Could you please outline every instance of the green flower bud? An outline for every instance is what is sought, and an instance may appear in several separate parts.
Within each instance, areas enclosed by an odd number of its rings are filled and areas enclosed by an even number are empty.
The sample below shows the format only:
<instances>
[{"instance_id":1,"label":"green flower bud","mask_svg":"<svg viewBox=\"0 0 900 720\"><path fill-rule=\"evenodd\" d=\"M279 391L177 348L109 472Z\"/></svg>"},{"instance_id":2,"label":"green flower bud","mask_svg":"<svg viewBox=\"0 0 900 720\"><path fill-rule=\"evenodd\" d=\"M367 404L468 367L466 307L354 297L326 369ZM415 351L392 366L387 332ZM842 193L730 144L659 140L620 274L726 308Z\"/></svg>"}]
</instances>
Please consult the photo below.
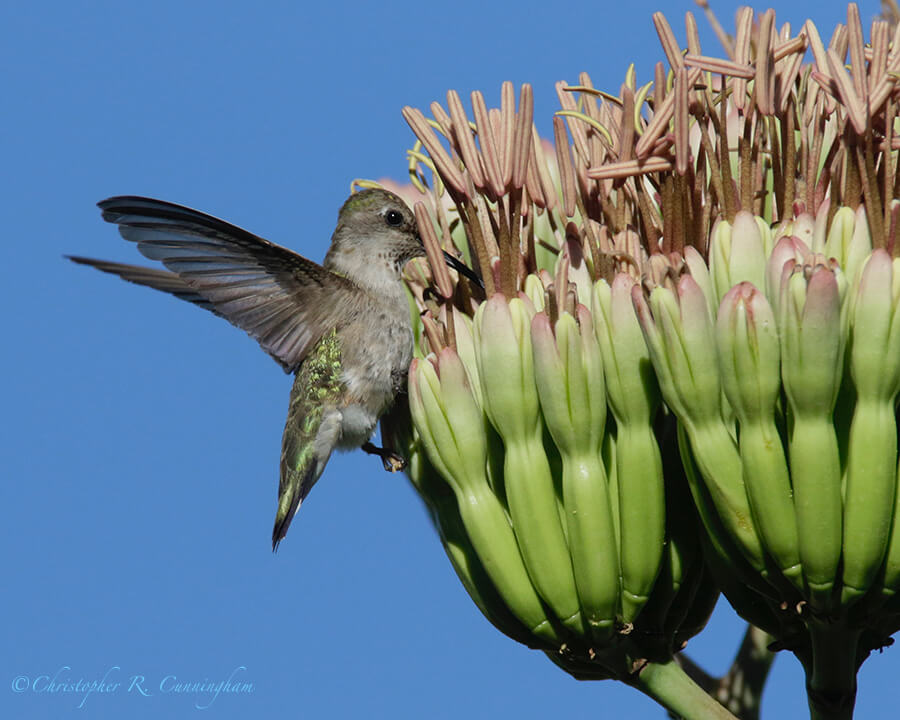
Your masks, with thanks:
<instances>
[{"instance_id":1,"label":"green flower bud","mask_svg":"<svg viewBox=\"0 0 900 720\"><path fill-rule=\"evenodd\" d=\"M601 280L595 286L593 294L593 314L596 332L604 364L607 390L611 409L619 425L649 425L659 403L659 392L650 361L649 354L632 300L632 289L637 285L631 276L619 272L614 278L611 286Z\"/></svg>"},{"instance_id":2,"label":"green flower bud","mask_svg":"<svg viewBox=\"0 0 900 720\"><path fill-rule=\"evenodd\" d=\"M750 283L744 282L731 289L724 298L719 312L716 329L716 341L721 375L726 396L740 423L739 439L744 482L753 516L765 549L774 559L781 572L800 587L802 582L797 531L791 484L784 450L775 420L776 408L781 388L780 351L775 317L763 294Z\"/></svg>"},{"instance_id":3,"label":"green flower bud","mask_svg":"<svg viewBox=\"0 0 900 720\"><path fill-rule=\"evenodd\" d=\"M842 358L844 342L840 332L840 298L837 274L821 263L814 266L796 264L782 282L780 328L782 332L782 349L784 360L782 374L790 400L802 412L829 414L833 409L842 376L843 366Z\"/></svg>"},{"instance_id":4,"label":"green flower bud","mask_svg":"<svg viewBox=\"0 0 900 720\"><path fill-rule=\"evenodd\" d=\"M896 274L890 256L883 250L876 250L863 266L853 304L851 321L850 372L856 392L856 401L849 436L843 519L844 586L842 599L847 602L862 596L871 585L885 558L893 520L897 478L897 427L895 409L900 386L900 321L897 317L898 298ZM886 578L887 587L895 578Z\"/></svg>"},{"instance_id":5,"label":"green flower bud","mask_svg":"<svg viewBox=\"0 0 900 720\"><path fill-rule=\"evenodd\" d=\"M790 261L801 263L806 256L810 254L808 246L798 236L785 236L779 239L767 261L765 273L766 277L765 290L767 298L777 317L779 313L780 292L786 264Z\"/></svg>"},{"instance_id":6,"label":"green flower bud","mask_svg":"<svg viewBox=\"0 0 900 720\"><path fill-rule=\"evenodd\" d=\"M686 275L679 280L677 296L666 288L658 287L653 290L648 304L638 286L632 289L632 297L664 399L685 428L693 455L711 495L720 520L731 532L745 557L757 571L764 569L764 554L756 533L742 479L741 459L734 439L722 415L720 386L716 354L710 351L715 345L712 323L702 291L693 279Z\"/></svg>"},{"instance_id":7,"label":"green flower bud","mask_svg":"<svg viewBox=\"0 0 900 720\"><path fill-rule=\"evenodd\" d=\"M658 573L665 540L665 495L661 454L653 429L653 422L659 403L659 394L648 352L631 298L634 279L621 272L615 276L611 287L603 280L596 284L593 295L595 327L604 364L610 408L616 420L616 467L621 566L623 589L623 617L630 623L648 599Z\"/></svg>"},{"instance_id":8,"label":"green flower bud","mask_svg":"<svg viewBox=\"0 0 900 720\"><path fill-rule=\"evenodd\" d=\"M567 313L562 313L553 330L548 315L537 313L532 322L532 341L536 382L545 421L562 457L562 488L568 539L577 591L583 613L594 634L602 638L610 636L613 631L620 597L618 556L608 483L601 457L601 448L606 416L606 401L601 360L589 313L580 305L579 322Z\"/></svg>"},{"instance_id":9,"label":"green flower bud","mask_svg":"<svg viewBox=\"0 0 900 720\"><path fill-rule=\"evenodd\" d=\"M729 258L731 253L732 235L732 224L721 218L715 225L710 237L709 260L709 266L717 301L717 303L732 284L729 271Z\"/></svg>"},{"instance_id":10,"label":"green flower bud","mask_svg":"<svg viewBox=\"0 0 900 720\"><path fill-rule=\"evenodd\" d=\"M827 232L830 209L830 201L826 200L819 205L815 215L812 239L808 242L805 237L800 236L806 243L812 252L819 254L824 253L826 242L827 244Z\"/></svg>"},{"instance_id":11,"label":"green flower bud","mask_svg":"<svg viewBox=\"0 0 900 720\"><path fill-rule=\"evenodd\" d=\"M844 275L850 283L854 282L863 263L872 251L872 243L864 206L860 206L855 212L847 207L840 207L835 214L823 250L813 248L815 252L822 252L829 258L834 258L839 263Z\"/></svg>"},{"instance_id":12,"label":"green flower bud","mask_svg":"<svg viewBox=\"0 0 900 720\"><path fill-rule=\"evenodd\" d=\"M709 269L706 262L697 250L691 246L687 246L684 252L684 259L691 275L700 287L704 295L707 299L710 317L715 317L719 301L715 291Z\"/></svg>"},{"instance_id":13,"label":"green flower bud","mask_svg":"<svg viewBox=\"0 0 900 720\"><path fill-rule=\"evenodd\" d=\"M771 232L765 224L760 225L756 217L744 210L736 214L733 225L721 219L713 229L710 250L710 271L715 289L717 302L721 300L730 288L743 281L749 281L759 288L764 286L766 258L771 249Z\"/></svg>"},{"instance_id":14,"label":"green flower bud","mask_svg":"<svg viewBox=\"0 0 900 720\"><path fill-rule=\"evenodd\" d=\"M525 278L524 289L525 294L530 300L538 313L544 310L545 295L544 294L544 286L539 277L533 274L530 274Z\"/></svg>"},{"instance_id":15,"label":"green flower bud","mask_svg":"<svg viewBox=\"0 0 900 720\"><path fill-rule=\"evenodd\" d=\"M571 562L557 504L552 474L543 443L538 400L534 377L530 330L532 312L519 297L507 302L503 295L495 295L478 308L475 318L475 334L478 366L487 415L503 440L505 449L504 474L506 496L513 525L525 563L536 589L560 621L578 633L584 630Z\"/></svg>"},{"instance_id":16,"label":"green flower bud","mask_svg":"<svg viewBox=\"0 0 900 720\"><path fill-rule=\"evenodd\" d=\"M444 349L438 362L439 375L431 361L414 359L410 372L410 411L429 459L454 492L463 524L477 554L498 592L514 615L539 637L549 642L558 642L556 632L547 617L525 569L514 535L502 506L488 485L485 470L487 458L480 411L471 392L462 362L452 350Z\"/></svg>"},{"instance_id":17,"label":"green flower bud","mask_svg":"<svg viewBox=\"0 0 900 720\"><path fill-rule=\"evenodd\" d=\"M586 306L590 305L590 292L593 284L587 264L584 257L581 244L573 239L567 239L563 246L555 267L555 275L559 276L560 264L565 261L568 265L566 273L569 281L575 285L578 301Z\"/></svg>"},{"instance_id":18,"label":"green flower bud","mask_svg":"<svg viewBox=\"0 0 900 720\"><path fill-rule=\"evenodd\" d=\"M536 314L532 322L532 341L537 387L544 418L556 444L563 453L598 452L606 420L606 399L602 361L589 314L580 305L579 322L567 313L562 313L552 329L549 317L543 313Z\"/></svg>"},{"instance_id":19,"label":"green flower bud","mask_svg":"<svg viewBox=\"0 0 900 720\"><path fill-rule=\"evenodd\" d=\"M816 221L814 217L808 213L804 212L781 224L773 235L774 240L776 245L784 237L794 237L801 241L806 247L812 247L815 240L816 225ZM766 254L771 256L771 248ZM824 237L821 242L824 243Z\"/></svg>"},{"instance_id":20,"label":"green flower bud","mask_svg":"<svg viewBox=\"0 0 900 720\"><path fill-rule=\"evenodd\" d=\"M483 397L481 391L481 386L477 363L474 336L474 326L473 319L467 315L459 312L456 308L452 308L454 319L454 327L456 343L456 350L466 372L470 388L480 409L484 407Z\"/></svg>"},{"instance_id":21,"label":"green flower bud","mask_svg":"<svg viewBox=\"0 0 900 720\"><path fill-rule=\"evenodd\" d=\"M648 306L639 286L632 287L632 300L666 401L678 415L689 419L696 424L705 424L720 416L719 385L715 355L709 352L713 344L712 325L704 293L690 275L680 278L676 294L667 288L657 287L651 291Z\"/></svg>"},{"instance_id":22,"label":"green flower bud","mask_svg":"<svg viewBox=\"0 0 900 720\"><path fill-rule=\"evenodd\" d=\"M843 343L840 318L840 296L835 272L819 263L813 267L796 265L783 277L780 300L780 321L783 381L791 412L789 453L803 571L815 604L829 608L841 550L841 533L836 530L842 526L841 470L837 441L832 416L843 373Z\"/></svg>"}]
</instances>

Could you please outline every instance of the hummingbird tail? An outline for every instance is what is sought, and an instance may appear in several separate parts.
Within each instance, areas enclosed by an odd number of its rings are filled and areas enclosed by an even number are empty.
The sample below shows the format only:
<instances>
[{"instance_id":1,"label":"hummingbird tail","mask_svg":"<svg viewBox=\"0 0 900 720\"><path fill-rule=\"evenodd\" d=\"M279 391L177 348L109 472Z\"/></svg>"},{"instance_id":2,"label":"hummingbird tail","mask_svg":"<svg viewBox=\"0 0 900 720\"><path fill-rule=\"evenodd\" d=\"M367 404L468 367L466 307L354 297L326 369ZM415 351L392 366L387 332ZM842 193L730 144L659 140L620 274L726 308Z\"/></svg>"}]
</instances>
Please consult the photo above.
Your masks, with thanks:
<instances>
[{"instance_id":1,"label":"hummingbird tail","mask_svg":"<svg viewBox=\"0 0 900 720\"><path fill-rule=\"evenodd\" d=\"M273 532L273 552L286 534L290 524L300 505L321 475L341 434L342 414L335 404L342 392L340 352L336 331L332 330L320 340L298 370L291 393L288 414L283 435L277 512Z\"/></svg>"},{"instance_id":2,"label":"hummingbird tail","mask_svg":"<svg viewBox=\"0 0 900 720\"><path fill-rule=\"evenodd\" d=\"M293 518L315 481L314 476L317 464L313 459L305 468L296 470L286 469L287 480L285 492L281 492L272 534L272 549L275 553L280 542L286 535Z\"/></svg>"}]
</instances>

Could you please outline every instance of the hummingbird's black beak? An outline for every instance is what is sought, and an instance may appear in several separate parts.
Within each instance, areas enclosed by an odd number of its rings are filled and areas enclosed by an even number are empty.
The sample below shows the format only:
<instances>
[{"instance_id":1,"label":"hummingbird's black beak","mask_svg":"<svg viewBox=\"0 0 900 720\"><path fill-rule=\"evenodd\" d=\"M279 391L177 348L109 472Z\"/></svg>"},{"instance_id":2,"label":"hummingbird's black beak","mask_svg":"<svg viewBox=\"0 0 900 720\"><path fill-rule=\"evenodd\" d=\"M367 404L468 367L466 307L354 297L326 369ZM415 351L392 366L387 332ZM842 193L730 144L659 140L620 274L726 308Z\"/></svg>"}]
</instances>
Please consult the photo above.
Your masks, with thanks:
<instances>
[{"instance_id":1,"label":"hummingbird's black beak","mask_svg":"<svg viewBox=\"0 0 900 720\"><path fill-rule=\"evenodd\" d=\"M446 251L442 251L445 259L448 266L455 270L461 275L467 278L476 285L483 290L484 286L480 277L471 269L457 258Z\"/></svg>"}]
</instances>

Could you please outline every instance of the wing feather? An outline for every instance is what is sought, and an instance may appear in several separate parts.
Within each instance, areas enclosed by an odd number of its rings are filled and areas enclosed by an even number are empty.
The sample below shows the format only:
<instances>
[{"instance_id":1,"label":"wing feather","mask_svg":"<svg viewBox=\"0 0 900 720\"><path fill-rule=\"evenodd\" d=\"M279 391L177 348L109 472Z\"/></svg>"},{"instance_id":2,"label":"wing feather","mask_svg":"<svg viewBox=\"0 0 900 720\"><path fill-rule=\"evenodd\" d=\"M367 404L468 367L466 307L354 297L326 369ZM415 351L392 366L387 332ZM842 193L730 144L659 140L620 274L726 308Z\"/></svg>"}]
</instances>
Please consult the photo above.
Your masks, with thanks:
<instances>
[{"instance_id":1,"label":"wing feather","mask_svg":"<svg viewBox=\"0 0 900 720\"><path fill-rule=\"evenodd\" d=\"M210 301L200 295L189 285L175 273L165 270L121 263L78 256L64 256L78 264L90 266L103 272L116 275L129 282L169 293L180 299L193 303L215 314L219 314Z\"/></svg>"},{"instance_id":2,"label":"wing feather","mask_svg":"<svg viewBox=\"0 0 900 720\"><path fill-rule=\"evenodd\" d=\"M220 315L249 334L289 372L295 371L325 330L336 325L339 319L331 291L353 287L350 281L295 253L215 217L172 203L136 196L118 196L98 203L105 221L118 225L122 237L137 244L138 249L146 258L163 263L167 271L83 258L73 260L119 276L129 281L171 293Z\"/></svg>"}]
</instances>

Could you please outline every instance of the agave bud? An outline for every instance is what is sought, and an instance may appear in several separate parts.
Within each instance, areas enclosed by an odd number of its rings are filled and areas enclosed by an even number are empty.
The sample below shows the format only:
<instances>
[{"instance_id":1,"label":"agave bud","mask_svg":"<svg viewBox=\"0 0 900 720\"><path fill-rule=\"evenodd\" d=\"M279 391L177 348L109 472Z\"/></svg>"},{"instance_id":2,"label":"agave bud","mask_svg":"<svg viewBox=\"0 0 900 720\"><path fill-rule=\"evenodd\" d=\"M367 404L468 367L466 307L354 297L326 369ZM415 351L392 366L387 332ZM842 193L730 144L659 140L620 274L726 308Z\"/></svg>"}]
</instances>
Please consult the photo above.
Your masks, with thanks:
<instances>
[{"instance_id":1,"label":"agave bud","mask_svg":"<svg viewBox=\"0 0 900 720\"><path fill-rule=\"evenodd\" d=\"M775 419L781 386L780 353L775 317L764 295L750 283L744 282L733 288L726 294L719 311L716 328L716 341L720 371L726 396L740 423L740 451L744 482L752 513L764 547L784 575L800 586L802 582L797 532L792 490L785 454Z\"/></svg>"},{"instance_id":2,"label":"agave bud","mask_svg":"<svg viewBox=\"0 0 900 720\"><path fill-rule=\"evenodd\" d=\"M835 530L842 525L841 473L837 437L831 420L843 373L843 339L841 334L840 301L837 278L832 270L820 264L813 266L796 266L784 275L780 294L781 317L782 376L793 419L789 442L790 467L793 484L803 570L814 602L828 608L841 552L841 535Z\"/></svg>"},{"instance_id":3,"label":"agave bud","mask_svg":"<svg viewBox=\"0 0 900 720\"><path fill-rule=\"evenodd\" d=\"M666 401L678 413L701 423L719 414L719 386L714 357L708 352L713 340L712 328L705 298L699 286L690 276L682 276L676 293L662 285L651 290L649 304L636 284L631 290L632 299L649 352Z\"/></svg>"},{"instance_id":4,"label":"agave bud","mask_svg":"<svg viewBox=\"0 0 900 720\"><path fill-rule=\"evenodd\" d=\"M562 488L568 540L579 601L586 620L595 635L608 638L614 629L620 595L618 553L608 482L601 457L601 448L606 416L606 400L601 359L589 314L584 307L579 306L578 320L564 312L552 328L548 315L537 313L532 322L532 340L536 384L546 425L562 456Z\"/></svg>"},{"instance_id":5,"label":"agave bud","mask_svg":"<svg viewBox=\"0 0 900 720\"><path fill-rule=\"evenodd\" d=\"M733 534L747 561L759 571L764 568L764 554L754 526L743 482L740 454L722 413L720 384L716 356L710 349L716 347L712 323L702 291L690 276L683 276L678 284L677 295L667 288L659 287L652 289L648 304L638 286L632 289L632 297L664 399L684 426L697 464L710 492L720 519Z\"/></svg>"},{"instance_id":6,"label":"agave bud","mask_svg":"<svg viewBox=\"0 0 900 720\"><path fill-rule=\"evenodd\" d=\"M860 206L855 212L847 207L840 207L835 214L823 249L812 248L814 252L822 252L829 258L835 259L839 264L849 282L854 282L863 262L872 253L872 243L864 206Z\"/></svg>"},{"instance_id":7,"label":"agave bud","mask_svg":"<svg viewBox=\"0 0 900 720\"><path fill-rule=\"evenodd\" d=\"M713 230L710 249L710 269L716 293L716 300L720 301L729 289L741 282L746 281L763 288L767 251L771 251L771 232L765 224L761 226L752 214L742 210L735 217L733 224L721 219Z\"/></svg>"},{"instance_id":8,"label":"agave bud","mask_svg":"<svg viewBox=\"0 0 900 720\"><path fill-rule=\"evenodd\" d=\"M620 525L621 566L623 589L623 618L631 622L648 599L656 577L665 531L665 498L661 453L651 426L659 403L659 392L650 366L648 353L631 299L634 280L623 272L615 276L611 287L604 281L597 282L593 295L593 308L597 335L605 367L610 408L616 420L616 471L618 479L618 513ZM660 548L655 555L651 548Z\"/></svg>"},{"instance_id":9,"label":"agave bud","mask_svg":"<svg viewBox=\"0 0 900 720\"><path fill-rule=\"evenodd\" d=\"M685 247L684 257L685 263L691 275L700 287L707 300L710 317L714 317L719 303L719 299L716 295L709 269L706 262L697 250L693 246Z\"/></svg>"},{"instance_id":10,"label":"agave bud","mask_svg":"<svg viewBox=\"0 0 900 720\"><path fill-rule=\"evenodd\" d=\"M598 454L606 420L606 397L602 362L590 315L583 306L578 306L578 321L568 313L562 313L553 328L547 314L541 313L534 315L531 329L536 383L544 418L556 444L564 453L581 454Z\"/></svg>"},{"instance_id":11,"label":"agave bud","mask_svg":"<svg viewBox=\"0 0 900 720\"><path fill-rule=\"evenodd\" d=\"M636 283L631 277L623 273L615 275L611 288L603 279L596 284L593 294L593 315L595 319L595 327L605 367L610 406L619 425L648 424L660 402L655 378L649 365L649 355L633 305L631 295Z\"/></svg>"},{"instance_id":12,"label":"agave bud","mask_svg":"<svg viewBox=\"0 0 900 720\"><path fill-rule=\"evenodd\" d=\"M784 237L793 237L801 241L806 247L812 247L815 241L816 235L816 219L807 212L803 212L792 218L785 218L784 222L780 225L774 235L775 245ZM822 252L824 247L824 238L820 241L819 248L816 252Z\"/></svg>"},{"instance_id":13,"label":"agave bud","mask_svg":"<svg viewBox=\"0 0 900 720\"><path fill-rule=\"evenodd\" d=\"M530 274L526 277L524 285L524 293L530 300L537 312L544 310L545 292L544 286L540 279L537 275Z\"/></svg>"},{"instance_id":14,"label":"agave bud","mask_svg":"<svg viewBox=\"0 0 900 720\"><path fill-rule=\"evenodd\" d=\"M488 620L503 633L530 647L547 648L550 638L535 634L511 611L488 574L472 543L461 517L456 496L422 451L421 437L412 426L409 405L401 397L382 422L382 434L385 444L390 447L417 447L420 451L409 454L406 470L415 488L425 502L449 559L469 595Z\"/></svg>"},{"instance_id":15,"label":"agave bud","mask_svg":"<svg viewBox=\"0 0 900 720\"><path fill-rule=\"evenodd\" d=\"M779 302L781 290L781 284L785 266L788 262L801 263L810 253L808 246L798 236L784 236L776 243L766 265L766 274L765 291L770 304L778 317L780 306Z\"/></svg>"},{"instance_id":16,"label":"agave bud","mask_svg":"<svg viewBox=\"0 0 900 720\"><path fill-rule=\"evenodd\" d=\"M475 349L474 330L473 320L469 316L459 312L453 307L456 351L465 369L471 390L474 395L479 408L484 407Z\"/></svg>"},{"instance_id":17,"label":"agave bud","mask_svg":"<svg viewBox=\"0 0 900 720\"><path fill-rule=\"evenodd\" d=\"M480 307L474 318L478 365L486 411L491 422L503 439L505 448L504 473L506 494L510 513L525 563L537 591L562 623L578 631L583 631L583 620L578 603L572 565L559 515L551 470L543 445L540 412L535 384L530 334L531 313L523 301L517 298L508 302L498 293Z\"/></svg>"},{"instance_id":18,"label":"agave bud","mask_svg":"<svg viewBox=\"0 0 900 720\"><path fill-rule=\"evenodd\" d=\"M488 484L485 470L487 459L484 438L481 428L481 413L472 395L462 363L452 350L444 349L437 364L441 376L430 361L414 360L410 375L410 410L430 460L454 491L463 524L475 550L497 590L515 616L538 637L550 642L557 641L556 632L547 617L525 569L514 535L500 503Z\"/></svg>"},{"instance_id":19,"label":"agave bud","mask_svg":"<svg viewBox=\"0 0 900 720\"><path fill-rule=\"evenodd\" d=\"M863 595L871 585L884 560L894 512L897 477L897 427L895 412L897 397L900 392L900 321L897 317L898 289L895 267L886 251L876 250L864 265L857 289L852 316L853 337L850 352L850 371L856 391L856 400L849 437L844 505L843 549L845 562L843 581L843 598L845 602ZM893 578L886 578L885 585L892 588Z\"/></svg>"},{"instance_id":20,"label":"agave bud","mask_svg":"<svg viewBox=\"0 0 900 720\"><path fill-rule=\"evenodd\" d=\"M563 246L563 250L557 262L557 275L559 270L559 264L565 261L567 265L567 272L568 280L574 283L579 303L589 306L592 281L581 245L574 238L568 238Z\"/></svg>"}]
</instances>

